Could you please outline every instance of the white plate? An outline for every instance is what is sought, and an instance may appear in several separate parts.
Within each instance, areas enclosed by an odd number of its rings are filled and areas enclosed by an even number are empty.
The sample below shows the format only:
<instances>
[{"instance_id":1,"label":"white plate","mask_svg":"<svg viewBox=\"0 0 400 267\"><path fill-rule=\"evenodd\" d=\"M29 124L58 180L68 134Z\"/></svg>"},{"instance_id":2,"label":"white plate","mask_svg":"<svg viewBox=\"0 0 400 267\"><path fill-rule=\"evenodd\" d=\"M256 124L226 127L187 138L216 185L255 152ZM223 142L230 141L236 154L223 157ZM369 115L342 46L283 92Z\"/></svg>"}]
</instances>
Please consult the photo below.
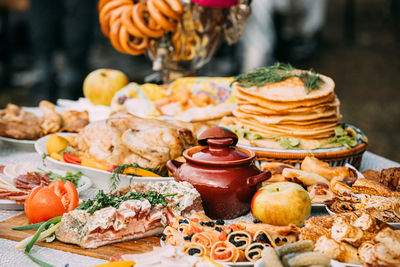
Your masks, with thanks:
<instances>
[{"instance_id":1,"label":"white plate","mask_svg":"<svg viewBox=\"0 0 400 267\"><path fill-rule=\"evenodd\" d=\"M23 210L25 205L21 204L17 204L15 200L1 199L0 200L0 209L11 210ZM86 176L82 175L80 179L79 178L77 186L76 188L78 192L78 194L80 194L91 187L92 183L92 181ZM13 184L14 175L15 173L6 173L0 177L5 180L6 180L6 182ZM44 169L47 171L51 171L58 174L62 175L66 175L66 171L60 170L54 170ZM19 169L19 164L13 165L15 164L10 164L12 169ZM22 163L24 164L28 166L30 166L26 163ZM36 169L32 171L37 171L37 169ZM19 173L22 174L27 173L25 172L23 173ZM6 167L9 166L8 164Z\"/></svg>"},{"instance_id":2,"label":"white plate","mask_svg":"<svg viewBox=\"0 0 400 267\"><path fill-rule=\"evenodd\" d=\"M312 206L312 208L321 208L325 207L325 204L317 203L313 203Z\"/></svg>"},{"instance_id":3,"label":"white plate","mask_svg":"<svg viewBox=\"0 0 400 267\"><path fill-rule=\"evenodd\" d=\"M17 204L15 200L1 199L0 200L0 209L7 210L24 210L24 205L22 204Z\"/></svg>"},{"instance_id":4,"label":"white plate","mask_svg":"<svg viewBox=\"0 0 400 267\"><path fill-rule=\"evenodd\" d=\"M112 175L110 172L84 166L62 162L49 157L45 159L47 167L52 168L69 171L80 171L86 176L91 177L92 181L96 188L101 189L105 191L109 191L110 187L109 182ZM149 182L166 181L173 180L173 177L137 177L126 175L119 175L120 179L119 187L128 186L135 182ZM46 144L48 136L44 136L36 141L34 146L36 150L40 155L47 154ZM60 133L59 136L76 135L69 133Z\"/></svg>"},{"instance_id":5,"label":"white plate","mask_svg":"<svg viewBox=\"0 0 400 267\"><path fill-rule=\"evenodd\" d=\"M351 264L339 262L334 260L331 260L331 266L334 267L361 267L362 265L355 264ZM254 267L265 267L264 262L263 264L262 258L254 263Z\"/></svg>"},{"instance_id":6,"label":"white plate","mask_svg":"<svg viewBox=\"0 0 400 267\"><path fill-rule=\"evenodd\" d=\"M256 266L251 262L241 262L233 263L217 261L219 263L223 265L224 266L241 267L251 267ZM160 243L161 247L167 246L171 246L164 243L166 242L160 239Z\"/></svg>"},{"instance_id":7,"label":"white plate","mask_svg":"<svg viewBox=\"0 0 400 267\"><path fill-rule=\"evenodd\" d=\"M34 145L36 141L34 140L22 140L16 139L0 136L0 142L7 144L19 149L27 151L34 151Z\"/></svg>"},{"instance_id":8,"label":"white plate","mask_svg":"<svg viewBox=\"0 0 400 267\"><path fill-rule=\"evenodd\" d=\"M36 141L36 140L17 139L6 137L0 136L0 141L22 150L30 151L34 151L34 145ZM39 107L22 107L23 110L31 113L39 117L43 116L43 115ZM68 109L57 107L56 105L55 109L58 113L66 111Z\"/></svg>"},{"instance_id":9,"label":"white plate","mask_svg":"<svg viewBox=\"0 0 400 267\"><path fill-rule=\"evenodd\" d=\"M386 223L389 225L395 228L400 228L400 223ZM330 210L328 206L325 206L325 207L327 211L330 215L334 215L337 213L334 213L334 212Z\"/></svg>"}]
</instances>

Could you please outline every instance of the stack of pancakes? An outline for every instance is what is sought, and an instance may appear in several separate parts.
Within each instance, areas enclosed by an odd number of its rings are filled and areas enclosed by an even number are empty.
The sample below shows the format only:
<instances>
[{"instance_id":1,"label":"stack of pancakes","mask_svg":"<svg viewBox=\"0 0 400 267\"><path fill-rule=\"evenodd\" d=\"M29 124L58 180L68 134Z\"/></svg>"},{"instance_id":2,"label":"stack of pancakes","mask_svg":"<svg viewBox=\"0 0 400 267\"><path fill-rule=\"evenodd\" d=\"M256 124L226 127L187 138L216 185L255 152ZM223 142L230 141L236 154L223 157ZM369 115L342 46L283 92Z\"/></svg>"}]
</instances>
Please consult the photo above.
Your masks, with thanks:
<instances>
[{"instance_id":1,"label":"stack of pancakes","mask_svg":"<svg viewBox=\"0 0 400 267\"><path fill-rule=\"evenodd\" d=\"M323 81L318 88L311 91L307 94L306 89L302 81L297 77L292 77L277 83L267 83L263 86L259 87L242 87L236 84L237 108L233 113L238 121L252 130L267 135L274 135L285 136L304 139L325 139L333 136L335 127L337 126L341 118L339 107L340 103L334 92L335 85L332 79L323 75L319 75Z\"/></svg>"}]
</instances>

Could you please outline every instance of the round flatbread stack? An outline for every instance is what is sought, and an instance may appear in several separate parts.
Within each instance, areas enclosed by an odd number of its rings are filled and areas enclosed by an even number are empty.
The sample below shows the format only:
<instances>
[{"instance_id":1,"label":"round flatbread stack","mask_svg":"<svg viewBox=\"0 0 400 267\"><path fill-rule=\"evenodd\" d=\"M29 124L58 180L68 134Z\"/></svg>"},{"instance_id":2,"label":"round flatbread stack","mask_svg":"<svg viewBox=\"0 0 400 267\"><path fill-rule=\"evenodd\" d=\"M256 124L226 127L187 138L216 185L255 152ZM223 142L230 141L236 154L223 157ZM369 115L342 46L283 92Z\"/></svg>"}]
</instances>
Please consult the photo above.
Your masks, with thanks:
<instances>
[{"instance_id":1,"label":"round flatbread stack","mask_svg":"<svg viewBox=\"0 0 400 267\"><path fill-rule=\"evenodd\" d=\"M252 130L265 135L277 135L297 138L316 139L324 139L334 136L334 131L341 119L339 108L340 103L334 92L335 83L332 79L323 75L300 70L293 70L292 73L299 74L273 83L267 82L261 86L241 86L240 80L234 84L236 92L237 102L237 107L233 113L239 123L247 126ZM318 79L318 84L311 89L307 87L300 74L304 73Z\"/></svg>"}]
</instances>

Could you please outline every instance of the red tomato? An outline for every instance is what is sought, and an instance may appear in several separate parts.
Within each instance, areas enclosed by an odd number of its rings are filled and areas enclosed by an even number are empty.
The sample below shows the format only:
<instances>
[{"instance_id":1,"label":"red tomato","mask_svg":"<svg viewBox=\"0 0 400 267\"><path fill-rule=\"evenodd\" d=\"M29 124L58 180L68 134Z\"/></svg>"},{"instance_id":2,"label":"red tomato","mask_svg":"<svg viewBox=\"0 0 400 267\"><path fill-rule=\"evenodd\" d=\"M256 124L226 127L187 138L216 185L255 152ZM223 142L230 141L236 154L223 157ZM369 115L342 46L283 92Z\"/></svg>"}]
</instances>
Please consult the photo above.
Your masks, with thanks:
<instances>
[{"instance_id":1,"label":"red tomato","mask_svg":"<svg viewBox=\"0 0 400 267\"><path fill-rule=\"evenodd\" d=\"M78 156L68 153L64 153L63 156L64 161L68 163L76 164L80 165L81 164L81 160Z\"/></svg>"},{"instance_id":2,"label":"red tomato","mask_svg":"<svg viewBox=\"0 0 400 267\"><path fill-rule=\"evenodd\" d=\"M50 219L55 217L60 216L65 212L64 206L60 199L51 189L38 186L31 191L27 197L25 201L25 211L26 215L30 221L30 222L35 223L46 221Z\"/></svg>"},{"instance_id":3,"label":"red tomato","mask_svg":"<svg viewBox=\"0 0 400 267\"><path fill-rule=\"evenodd\" d=\"M49 187L44 188L39 186L34 188L28 195L25 201L25 207L24 207L26 215L32 223L36 223L49 220L50 219L57 216L61 216L63 213L68 212L74 209L78 206L79 202L78 192L73 184L69 181L65 182L59 181L54 181L49 184Z\"/></svg>"},{"instance_id":4,"label":"red tomato","mask_svg":"<svg viewBox=\"0 0 400 267\"><path fill-rule=\"evenodd\" d=\"M61 200L61 201L65 208L65 211L68 212L74 209L78 206L79 202L79 198L78 193L74 185L69 181L65 182L65 183L59 180L58 181L54 181L49 184L49 189L51 189Z\"/></svg>"},{"instance_id":5,"label":"red tomato","mask_svg":"<svg viewBox=\"0 0 400 267\"><path fill-rule=\"evenodd\" d=\"M111 172L115 170L118 166L116 165L110 165L107 171Z\"/></svg>"}]
</instances>

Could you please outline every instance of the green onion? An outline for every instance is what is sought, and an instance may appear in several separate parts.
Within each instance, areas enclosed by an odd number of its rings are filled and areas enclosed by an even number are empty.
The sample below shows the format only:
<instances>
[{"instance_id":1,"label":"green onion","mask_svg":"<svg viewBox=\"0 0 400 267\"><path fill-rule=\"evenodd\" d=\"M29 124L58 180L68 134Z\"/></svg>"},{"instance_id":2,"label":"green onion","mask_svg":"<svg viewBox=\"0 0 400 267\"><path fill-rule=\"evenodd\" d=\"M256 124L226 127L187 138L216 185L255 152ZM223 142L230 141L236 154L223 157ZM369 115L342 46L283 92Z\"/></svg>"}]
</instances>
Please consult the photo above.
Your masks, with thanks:
<instances>
[{"instance_id":1,"label":"green onion","mask_svg":"<svg viewBox=\"0 0 400 267\"><path fill-rule=\"evenodd\" d=\"M39 225L40 224L39 228L35 234L34 235L23 240L16 245L17 248L21 248L25 247L25 249L24 253L34 262L43 267L53 267L53 265L51 265L40 260L36 258L29 253L36 241L45 239L45 238L54 233L56 229L60 226L62 216L58 216L51 219L45 222L35 224L34 223L35 227ZM56 224L47 229L45 229L49 226L53 224ZM24 226L27 227L31 227L34 225L27 225L29 226ZM20 228L22 227L18 227L16 228ZM33 229L35 228L30 228ZM27 244L25 243L28 242Z\"/></svg>"},{"instance_id":2,"label":"green onion","mask_svg":"<svg viewBox=\"0 0 400 267\"><path fill-rule=\"evenodd\" d=\"M26 255L34 262L43 267L54 267L53 265L46 263L38 259L30 254L31 253L25 252Z\"/></svg>"},{"instance_id":3,"label":"green onion","mask_svg":"<svg viewBox=\"0 0 400 267\"><path fill-rule=\"evenodd\" d=\"M26 230L37 229L44 223L46 222L39 222L41 223L37 223L23 226L17 227L12 228L12 230Z\"/></svg>"}]
</instances>

